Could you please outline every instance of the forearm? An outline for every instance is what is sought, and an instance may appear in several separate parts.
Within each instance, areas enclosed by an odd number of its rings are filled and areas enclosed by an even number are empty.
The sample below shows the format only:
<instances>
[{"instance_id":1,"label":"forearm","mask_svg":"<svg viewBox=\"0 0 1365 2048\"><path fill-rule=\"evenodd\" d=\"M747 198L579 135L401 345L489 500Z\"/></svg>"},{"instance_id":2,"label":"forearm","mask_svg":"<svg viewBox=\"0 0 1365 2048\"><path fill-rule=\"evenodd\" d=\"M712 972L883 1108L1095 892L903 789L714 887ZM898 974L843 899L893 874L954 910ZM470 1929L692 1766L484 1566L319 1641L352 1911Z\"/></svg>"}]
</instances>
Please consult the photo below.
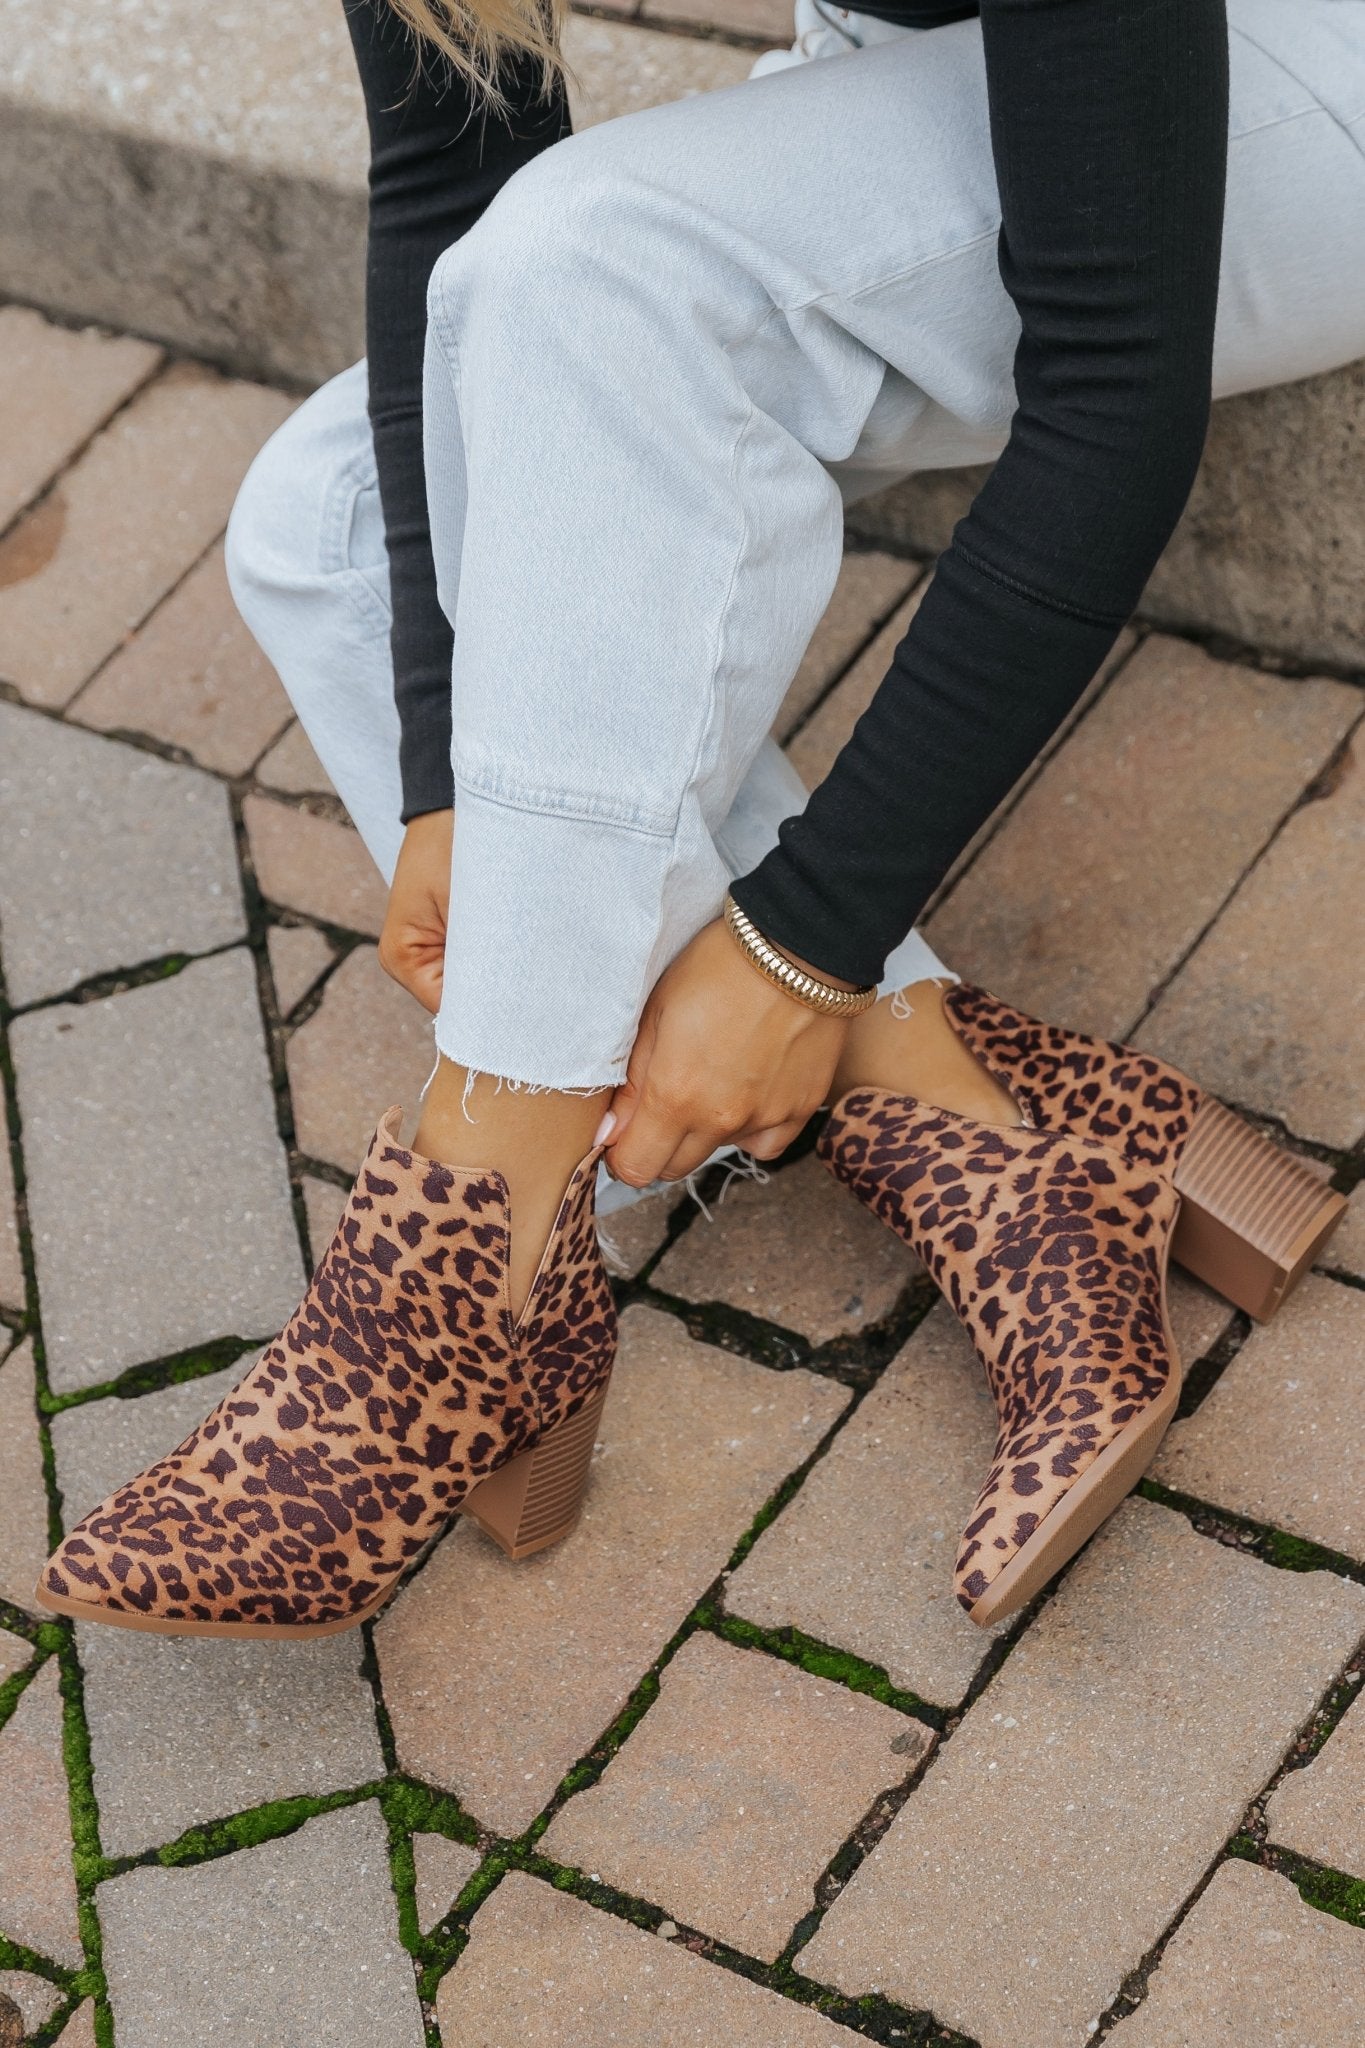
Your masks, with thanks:
<instances>
[{"instance_id":1,"label":"forearm","mask_svg":"<svg viewBox=\"0 0 1365 2048\"><path fill-rule=\"evenodd\" d=\"M770 938L853 980L871 980L961 850L1072 708L1131 611L1187 497L1206 429L1218 273L1227 123L1226 36L1222 0L986 0L982 11L1002 216L1000 270L1022 320L1015 370L1018 407L1007 448L954 539L876 698L802 817L785 825L780 846L735 890L737 899Z\"/></svg>"}]
</instances>

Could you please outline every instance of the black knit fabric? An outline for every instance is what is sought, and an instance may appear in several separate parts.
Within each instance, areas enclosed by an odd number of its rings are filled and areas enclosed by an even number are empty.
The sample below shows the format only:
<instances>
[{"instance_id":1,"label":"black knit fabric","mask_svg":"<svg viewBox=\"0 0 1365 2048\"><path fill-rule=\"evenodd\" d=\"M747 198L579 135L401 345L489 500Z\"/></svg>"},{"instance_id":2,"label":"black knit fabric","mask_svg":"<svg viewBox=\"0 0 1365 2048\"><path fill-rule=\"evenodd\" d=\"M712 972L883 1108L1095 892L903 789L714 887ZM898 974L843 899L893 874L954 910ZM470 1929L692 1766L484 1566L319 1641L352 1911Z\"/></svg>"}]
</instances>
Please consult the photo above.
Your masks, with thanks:
<instances>
[{"instance_id":1,"label":"black knit fabric","mask_svg":"<svg viewBox=\"0 0 1365 2048\"><path fill-rule=\"evenodd\" d=\"M921 27L980 13L1001 204L1000 271L1023 328L1014 364L1018 406L1007 447L953 540L876 696L809 805L734 895L768 937L832 975L871 982L954 859L1067 715L1130 614L1187 498L1206 434L1224 193L1228 99L1225 0L982 0L978 8L877 0L865 10ZM371 407L390 554L406 817L450 803L450 635L436 600L421 469L420 383L425 283L437 255L474 221L507 175L568 129L564 105L538 102L530 74L510 81L516 110L509 124L474 112L464 89L427 67L421 75L383 0L347 0L374 138L369 285Z\"/></svg>"}]
</instances>

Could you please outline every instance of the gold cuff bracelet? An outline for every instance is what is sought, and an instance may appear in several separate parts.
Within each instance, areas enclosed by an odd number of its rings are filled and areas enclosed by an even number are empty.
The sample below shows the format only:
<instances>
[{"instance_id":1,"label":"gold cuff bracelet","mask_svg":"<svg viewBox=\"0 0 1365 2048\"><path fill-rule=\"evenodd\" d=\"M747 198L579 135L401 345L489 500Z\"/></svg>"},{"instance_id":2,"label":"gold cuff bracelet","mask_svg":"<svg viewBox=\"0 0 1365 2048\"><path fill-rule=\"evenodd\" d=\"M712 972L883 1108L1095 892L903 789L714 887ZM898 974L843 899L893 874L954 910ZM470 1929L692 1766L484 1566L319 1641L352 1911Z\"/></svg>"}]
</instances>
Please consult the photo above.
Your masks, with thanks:
<instances>
[{"instance_id":1,"label":"gold cuff bracelet","mask_svg":"<svg viewBox=\"0 0 1365 2048\"><path fill-rule=\"evenodd\" d=\"M804 1006L827 1015L851 1017L867 1010L877 999L877 988L872 985L848 991L819 979L798 966L768 941L731 897L727 894L724 913L727 927L752 966L768 980Z\"/></svg>"}]
</instances>

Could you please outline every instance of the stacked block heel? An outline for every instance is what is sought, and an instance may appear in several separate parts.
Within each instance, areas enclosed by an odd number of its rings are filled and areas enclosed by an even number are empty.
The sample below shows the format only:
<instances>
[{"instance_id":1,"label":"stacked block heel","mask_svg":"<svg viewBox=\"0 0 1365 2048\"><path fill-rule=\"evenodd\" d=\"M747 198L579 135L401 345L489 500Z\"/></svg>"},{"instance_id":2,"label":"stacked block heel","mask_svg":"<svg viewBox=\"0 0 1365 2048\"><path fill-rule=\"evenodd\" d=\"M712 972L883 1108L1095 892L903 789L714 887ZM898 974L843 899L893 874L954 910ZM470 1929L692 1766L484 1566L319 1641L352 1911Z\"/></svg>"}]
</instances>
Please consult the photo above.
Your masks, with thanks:
<instances>
[{"instance_id":1,"label":"stacked block heel","mask_svg":"<svg viewBox=\"0 0 1365 2048\"><path fill-rule=\"evenodd\" d=\"M1268 1321L1316 1259L1345 1214L1346 1200L1293 1156L1218 1102L1204 1101L1175 1169L1174 1184L1182 1199L1172 1254L1185 1268L1258 1321Z\"/></svg>"},{"instance_id":2,"label":"stacked block heel","mask_svg":"<svg viewBox=\"0 0 1365 2048\"><path fill-rule=\"evenodd\" d=\"M473 1488L460 1511L474 1520L512 1560L518 1560L550 1546L570 1533L578 1519L607 1390L605 1384L570 1418Z\"/></svg>"}]
</instances>

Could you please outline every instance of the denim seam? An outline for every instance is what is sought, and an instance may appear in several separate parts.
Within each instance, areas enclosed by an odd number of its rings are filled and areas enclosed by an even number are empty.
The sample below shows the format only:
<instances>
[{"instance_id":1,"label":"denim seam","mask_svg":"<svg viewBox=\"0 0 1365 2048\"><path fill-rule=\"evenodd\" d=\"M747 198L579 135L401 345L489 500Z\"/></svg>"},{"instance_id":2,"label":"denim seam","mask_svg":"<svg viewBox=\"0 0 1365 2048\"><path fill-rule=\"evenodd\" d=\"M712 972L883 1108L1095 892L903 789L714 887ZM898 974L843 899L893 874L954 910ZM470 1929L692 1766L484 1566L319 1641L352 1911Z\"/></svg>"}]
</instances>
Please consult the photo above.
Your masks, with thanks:
<instances>
[{"instance_id":1,"label":"denim seam","mask_svg":"<svg viewBox=\"0 0 1365 2048\"><path fill-rule=\"evenodd\" d=\"M1282 125L1320 111L1336 125L1359 152L1365 155L1365 142L1353 131L1365 116L1365 107L1346 118L1324 102L1317 88L1296 69L1291 67L1277 51L1268 47L1247 29L1239 25L1231 25L1232 31L1308 94L1314 102L1313 106L1262 124L1264 128ZM1245 132L1255 134L1259 129Z\"/></svg>"},{"instance_id":2,"label":"denim seam","mask_svg":"<svg viewBox=\"0 0 1365 2048\"><path fill-rule=\"evenodd\" d=\"M339 582L349 603L368 623L392 629L392 609L381 600L351 559L346 542L353 524L356 502L363 488L378 488L372 464L360 455L346 464L334 477L324 510L318 563L323 573Z\"/></svg>"},{"instance_id":3,"label":"denim seam","mask_svg":"<svg viewBox=\"0 0 1365 2048\"><path fill-rule=\"evenodd\" d=\"M562 788L525 786L513 789L458 770L454 776L454 789L457 800L461 793L500 809L557 819L567 824L618 831L649 840L668 840L676 837L676 825L654 826L636 817L567 795Z\"/></svg>"}]
</instances>

